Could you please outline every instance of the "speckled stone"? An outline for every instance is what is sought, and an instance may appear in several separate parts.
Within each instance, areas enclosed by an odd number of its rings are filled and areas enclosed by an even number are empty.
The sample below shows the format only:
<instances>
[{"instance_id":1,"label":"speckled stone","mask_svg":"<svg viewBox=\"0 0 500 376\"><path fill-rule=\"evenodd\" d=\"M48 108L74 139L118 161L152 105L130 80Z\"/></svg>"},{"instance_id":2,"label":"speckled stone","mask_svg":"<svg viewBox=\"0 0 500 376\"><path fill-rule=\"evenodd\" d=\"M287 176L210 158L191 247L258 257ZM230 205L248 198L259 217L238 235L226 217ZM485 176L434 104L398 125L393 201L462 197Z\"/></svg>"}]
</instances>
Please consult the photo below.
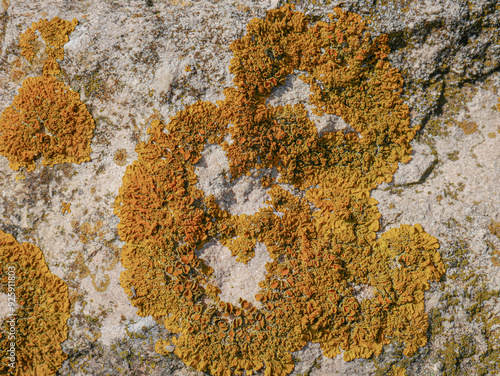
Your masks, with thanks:
<instances>
[{"instance_id":1,"label":"speckled stone","mask_svg":"<svg viewBox=\"0 0 500 376\"><path fill-rule=\"evenodd\" d=\"M162 356L154 352L155 341L170 334L151 317L139 318L120 285L119 249L123 246L117 235L118 218L113 215L113 203L126 168L114 162L116 150L126 150L128 165L138 157L134 146L147 139L147 129L152 119L161 118L166 122L180 110L198 100L215 102L224 98L222 90L231 84L229 44L243 35L251 18L264 17L266 10L285 4L284 0L195 0L138 0L123 2L111 0L32 0L3 0L0 5L0 111L10 105L24 78L41 75L41 66L32 66L20 57L19 35L40 18L78 19L79 23L65 47L62 81L78 93L96 121L90 162L43 167L39 162L35 171L28 173L11 171L6 158L0 156L0 229L14 235L19 242L29 241L42 249L51 272L67 282L73 305L69 336L62 349L69 355L59 375L202 375L185 366L175 355ZM426 232L439 239L448 274L426 294L426 310L430 315L429 343L407 359L398 345L390 344L378 359L348 361L324 358L318 344L311 344L294 354L296 365L293 375L388 375L395 364L407 370L407 375L476 374L484 366L489 375L499 374L493 364L500 351L500 303L498 297L481 298L480 291L500 291L500 263L495 263L495 252L500 252L500 239L488 229L492 222L500 222L500 112L495 108L500 92L500 9L496 0L382 1L350 0L341 2L343 9L357 12L370 21L372 36L388 32L392 64L402 72L406 83L402 95L411 112L411 123L422 127L413 143L413 159L397 171L392 181L371 192L382 215L380 233L403 224L421 224ZM258 179L240 178L231 186L223 177L228 162L220 146L207 147L197 165L198 186L233 214L255 214L268 198ZM252 300L259 280L264 279L268 257L264 244L257 247L256 257L246 265L234 262L228 249L216 243L206 246L201 255L213 267L225 301ZM283 88L276 89L267 102L274 104L308 103L309 87L291 74ZM300 0L296 9L321 20L339 1ZM351 131L350 126L338 117L309 115L321 133L334 130ZM473 120L478 126L476 133L466 134L457 124ZM474 346L474 352L456 344L467 337ZM62 213L62 202L71 203L71 213ZM469 308L480 301L480 309L473 311ZM0 295L0 305L5 305L5 297Z\"/></svg>"}]
</instances>

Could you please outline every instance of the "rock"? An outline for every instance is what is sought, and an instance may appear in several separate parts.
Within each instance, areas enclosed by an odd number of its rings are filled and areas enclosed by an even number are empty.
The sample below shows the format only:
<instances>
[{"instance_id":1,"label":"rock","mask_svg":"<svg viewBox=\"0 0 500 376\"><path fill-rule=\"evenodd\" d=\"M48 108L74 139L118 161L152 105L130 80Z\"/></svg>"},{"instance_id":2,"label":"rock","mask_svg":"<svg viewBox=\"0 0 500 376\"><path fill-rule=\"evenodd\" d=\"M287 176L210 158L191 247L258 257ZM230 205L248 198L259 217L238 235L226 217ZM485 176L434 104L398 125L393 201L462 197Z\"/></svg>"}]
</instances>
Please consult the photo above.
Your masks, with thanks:
<instances>
[{"instance_id":1,"label":"rock","mask_svg":"<svg viewBox=\"0 0 500 376\"><path fill-rule=\"evenodd\" d=\"M437 161L436 157L429 146L425 144L417 144L415 143L411 145L413 149L412 154L412 160L405 164L400 163L398 169L394 175L392 184L395 186L405 185L415 183L422 183L431 172L433 167Z\"/></svg>"},{"instance_id":2,"label":"rock","mask_svg":"<svg viewBox=\"0 0 500 376\"><path fill-rule=\"evenodd\" d=\"M230 43L246 33L246 26L254 17L264 18L266 10L285 4L283 0L256 1L156 0L133 1L119 6L113 1L76 1L63 3L52 0L9 0L0 4L0 112L11 104L25 78L41 75L41 65L31 65L20 56L19 35L40 18L78 19L79 23L65 45L60 79L78 93L96 122L90 161L80 165L64 164L19 173L12 171L6 158L0 155L0 227L21 242L31 242L43 251L48 268L68 285L72 307L69 338L62 346L68 357L58 373L62 375L129 374L168 375L202 375L183 364L175 355L161 356L153 351L156 340L173 336L150 317L139 317L120 284L120 251L124 244L117 236L118 219L113 213L114 201L119 192L126 167L115 164L115 152L124 149L128 166L137 158L136 145L148 139L147 129L155 118L167 122L188 105L200 100L213 102L224 99L223 89L232 85ZM498 101L500 89L500 11L497 0L384 1L346 0L341 7L364 16L374 37L387 32L391 49L388 59L402 74L405 84L402 97L409 107L412 125L422 127L413 143L412 161L400 165L391 183L381 185L370 194L379 202L382 232L402 224L421 223L425 231L438 239L447 271L444 280L432 283L426 299L426 311L429 315L428 343L412 357L403 357L401 344L386 345L381 357L344 362L341 355L333 359L323 357L318 344L310 344L293 355L298 359L292 375L309 374L313 376L391 374L394 366L405 368L408 375L419 375L423 372L454 374L498 374L498 337L500 266L500 238L488 229L493 222L499 222L500 140ZM253 214L266 205L268 189L261 186L259 177L242 177L231 184L227 178L228 162L221 147L207 144L197 168L198 188L214 196L219 205L233 214ZM251 302L267 272L268 255L263 245L257 246L257 256L246 265L234 262L229 250L214 242L199 252L215 270L215 280L225 299L234 303L242 296ZM321 136L335 130L352 133L352 127L339 116L315 116L308 105L310 89L295 73L267 101L273 105L304 103ZM305 0L295 7L315 21L334 11L328 0ZM71 212L63 212L61 203L71 203ZM0 305L5 305L5 294L0 294Z\"/></svg>"}]
</instances>

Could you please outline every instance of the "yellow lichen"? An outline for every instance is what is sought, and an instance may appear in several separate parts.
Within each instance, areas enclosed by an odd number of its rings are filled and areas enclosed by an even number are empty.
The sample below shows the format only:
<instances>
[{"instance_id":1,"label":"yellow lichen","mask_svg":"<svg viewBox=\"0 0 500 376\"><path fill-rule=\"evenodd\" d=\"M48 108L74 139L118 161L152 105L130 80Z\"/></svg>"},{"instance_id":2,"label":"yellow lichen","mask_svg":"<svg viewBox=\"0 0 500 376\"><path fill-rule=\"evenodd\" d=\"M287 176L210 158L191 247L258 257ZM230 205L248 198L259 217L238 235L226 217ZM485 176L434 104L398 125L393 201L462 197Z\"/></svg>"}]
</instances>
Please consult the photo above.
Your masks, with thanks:
<instances>
[{"instance_id":1,"label":"yellow lichen","mask_svg":"<svg viewBox=\"0 0 500 376\"><path fill-rule=\"evenodd\" d=\"M402 341L406 344L405 355L409 356L426 343L427 317L424 308L424 291L428 289L430 280L438 280L444 272L436 239L424 232L421 226L402 226L378 236L380 214L370 192L378 183L391 181L399 163L410 161L410 142L418 129L410 128L408 108L399 97L403 83L401 76L387 61L387 36L381 36L372 41L360 16L336 8L329 20L310 26L304 15L287 6L268 11L266 18L251 20L245 36L231 45L234 55L230 68L236 87L224 90L225 100L216 103L198 102L177 113L167 125L155 119L148 130L149 140L137 145L138 160L128 166L115 205L115 212L120 218L119 235L127 244L122 248L121 261L125 269L119 280L140 315L162 319L166 328L177 335L172 339L176 354L189 366L214 375L250 374L265 367L265 375L286 375L294 369L291 352L301 349L308 342L320 343L325 356L334 357L343 351L345 360L381 354L383 346L393 341ZM270 188L268 206L253 215L233 216L195 186L197 178L193 170L207 142L221 144L228 158L231 180L259 171L267 174L261 181ZM267 274L256 297L259 309L241 298L238 306L219 300L220 291L213 283L213 271L196 253L210 240L217 240L229 248L238 261L247 262L253 255L256 242L265 244L272 260L266 267ZM342 131L326 133L320 138L303 105L276 107L266 104L266 99L294 70L307 71L300 78L311 85L314 113L339 115L356 131L346 134ZM361 300L355 296L355 286L371 286L375 295ZM301 199L283 188L280 183L292 185L304 193ZM280 173L279 182L271 176L271 168Z\"/></svg>"},{"instance_id":2,"label":"yellow lichen","mask_svg":"<svg viewBox=\"0 0 500 376\"><path fill-rule=\"evenodd\" d=\"M166 355L170 353L169 349L166 347L171 345L170 341L166 340L159 339L156 343L155 346L155 351L160 354L162 355Z\"/></svg>"},{"instance_id":3,"label":"yellow lichen","mask_svg":"<svg viewBox=\"0 0 500 376\"><path fill-rule=\"evenodd\" d=\"M70 280L75 280L75 278L83 279L84 278L91 274L90 270L86 264L85 266L85 259L82 253L78 252L77 256L71 264L70 267L70 273L67 275Z\"/></svg>"},{"instance_id":4,"label":"yellow lichen","mask_svg":"<svg viewBox=\"0 0 500 376\"><path fill-rule=\"evenodd\" d=\"M489 226L489 230L492 235L495 235L500 241L500 222L492 222ZM500 250L493 247L491 261L494 266L500 266Z\"/></svg>"},{"instance_id":5,"label":"yellow lichen","mask_svg":"<svg viewBox=\"0 0 500 376\"><path fill-rule=\"evenodd\" d=\"M397 366L394 365L391 370L391 376L406 376L407 374L405 369L401 367Z\"/></svg>"},{"instance_id":6,"label":"yellow lichen","mask_svg":"<svg viewBox=\"0 0 500 376\"><path fill-rule=\"evenodd\" d=\"M71 213L71 208L70 210L71 203L62 202L62 212L63 214L67 212L67 213Z\"/></svg>"},{"instance_id":7,"label":"yellow lichen","mask_svg":"<svg viewBox=\"0 0 500 376\"><path fill-rule=\"evenodd\" d=\"M108 274L104 274L104 278L103 279L99 284L97 283L96 282L96 274L91 274L92 283L95 290L99 292L105 292L110 283L110 278Z\"/></svg>"},{"instance_id":8,"label":"yellow lichen","mask_svg":"<svg viewBox=\"0 0 500 376\"><path fill-rule=\"evenodd\" d=\"M46 57L43 68L44 75L56 75L60 73L60 67L56 60L62 60L64 57L63 45L69 41L68 35L74 31L75 27L79 22L75 19L69 21L54 17L50 22L43 18L37 22L33 22L30 28L21 35L19 46L21 49L21 54L31 63L38 52L40 48L37 42L36 31L39 31L46 45L45 51Z\"/></svg>"},{"instance_id":9,"label":"yellow lichen","mask_svg":"<svg viewBox=\"0 0 500 376\"><path fill-rule=\"evenodd\" d=\"M60 278L50 273L40 249L33 245L28 243L19 244L12 235L7 234L0 230L0 254L1 292L13 297L18 306L13 315L8 317L2 324L3 329L0 335L0 345L6 350L11 347L11 343L15 343L15 367L10 367L11 360L4 354L0 367L0 374L29 375L54 375L68 356L61 350L61 343L67 339L68 333L67 321L70 316L70 305L67 286ZM11 336L11 321L16 330L14 340Z\"/></svg>"},{"instance_id":10,"label":"yellow lichen","mask_svg":"<svg viewBox=\"0 0 500 376\"><path fill-rule=\"evenodd\" d=\"M97 238L100 240L102 240L104 236L104 232L102 230L103 222L99 220L94 225L94 229L92 229L92 225L88 222L83 223L80 227L77 221L72 221L72 225L75 231L79 236L80 241L83 243L87 243Z\"/></svg>"},{"instance_id":11,"label":"yellow lichen","mask_svg":"<svg viewBox=\"0 0 500 376\"><path fill-rule=\"evenodd\" d=\"M15 170L23 167L31 172L35 167L35 160L43 156L43 165L50 166L60 163L81 163L90 160L90 141L95 125L94 121L83 102L79 100L79 95L53 76L60 72L55 59L63 59L62 45L68 41L67 34L73 30L75 24L56 18L51 21L41 20L33 25L21 38L22 55L31 61L35 53L33 42L36 38L35 31L39 30L47 44L48 58L44 65L44 75L37 77L28 77L23 83L13 103L3 111L0 117L0 154L8 158L10 167Z\"/></svg>"},{"instance_id":12,"label":"yellow lichen","mask_svg":"<svg viewBox=\"0 0 500 376\"><path fill-rule=\"evenodd\" d=\"M493 222L489 225L489 229L490 233L496 236L500 239L500 222Z\"/></svg>"}]
</instances>

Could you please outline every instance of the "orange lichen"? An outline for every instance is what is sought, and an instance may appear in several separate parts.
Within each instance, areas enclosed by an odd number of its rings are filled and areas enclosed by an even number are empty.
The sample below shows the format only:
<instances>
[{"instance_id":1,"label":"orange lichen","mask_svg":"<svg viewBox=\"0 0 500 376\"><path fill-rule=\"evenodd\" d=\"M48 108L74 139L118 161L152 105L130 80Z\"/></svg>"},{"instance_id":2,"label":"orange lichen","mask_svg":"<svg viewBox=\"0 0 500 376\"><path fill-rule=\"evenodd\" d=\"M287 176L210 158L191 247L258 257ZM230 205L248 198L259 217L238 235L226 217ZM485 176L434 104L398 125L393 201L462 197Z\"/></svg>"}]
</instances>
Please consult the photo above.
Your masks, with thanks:
<instances>
[{"instance_id":1,"label":"orange lichen","mask_svg":"<svg viewBox=\"0 0 500 376\"><path fill-rule=\"evenodd\" d=\"M71 208L70 210L71 203L62 202L62 212L63 214L67 212L67 213L71 213Z\"/></svg>"},{"instance_id":2,"label":"orange lichen","mask_svg":"<svg viewBox=\"0 0 500 376\"><path fill-rule=\"evenodd\" d=\"M62 351L61 343L67 339L68 333L67 321L70 316L70 305L67 286L60 278L50 273L41 250L29 243L19 244L12 235L7 234L0 230L0 253L1 293L13 293L18 306L15 312L15 339L9 338L9 318L2 323L3 330L0 334L0 344L4 350L11 347L11 342L15 342L15 367L11 368L5 352L0 365L0 373L5 375L9 374L20 375L54 375L68 356ZM9 276L14 276L13 291L10 291Z\"/></svg>"},{"instance_id":3,"label":"orange lichen","mask_svg":"<svg viewBox=\"0 0 500 376\"><path fill-rule=\"evenodd\" d=\"M401 76L385 59L389 50L385 35L371 41L361 16L336 8L330 23L320 22L310 27L304 15L286 6L268 12L266 18L251 20L246 36L230 45L235 55L230 66L237 87L224 90L225 100L216 103L198 102L181 111L167 124L155 119L148 130L149 140L137 145L138 160L128 166L115 205L115 212L120 218L119 235L127 243L122 250L121 261L125 269L119 280L140 315L162 319L167 329L176 335L172 339L176 354L189 366L214 375L250 374L265 367L265 375L286 375L294 369L291 352L301 349L308 341L320 343L325 356L333 357L344 351L344 360L381 354L384 344L400 340L406 344L405 355L409 356L426 343L427 317L424 308L424 291L428 289L430 280L438 280L444 272L436 239L424 232L420 225L393 228L377 239L380 214L370 192L378 183L390 182L399 162L409 162L411 149L409 143L418 129L410 128L408 108L399 97L403 83ZM231 180L256 172L265 173L275 169L281 174L278 182L269 174L261 180L269 188L269 206L252 215L232 215L195 186L197 178L193 170L207 142L222 145L228 158ZM256 297L260 309L241 299L238 306L219 300L220 290L213 285L213 270L196 254L207 242L214 239L227 246L238 261L247 262L253 255L256 242L265 244L272 260L266 267L267 274ZM295 70L307 71L300 78L310 84L313 93L310 98L315 112L339 115L355 129L355 133L329 132L320 137L302 105L279 107L266 105L266 98ZM355 297L355 286L371 286L375 295L362 300ZM291 185L305 193L301 199L284 189L279 183ZM163 342L158 344L159 353L165 351ZM230 135L234 142L223 141Z\"/></svg>"},{"instance_id":4,"label":"orange lichen","mask_svg":"<svg viewBox=\"0 0 500 376\"><path fill-rule=\"evenodd\" d=\"M170 341L161 339L157 341L155 345L155 351L160 354L162 355L166 355L170 353L169 348L167 347L171 346L171 345Z\"/></svg>"},{"instance_id":5,"label":"orange lichen","mask_svg":"<svg viewBox=\"0 0 500 376\"><path fill-rule=\"evenodd\" d=\"M11 64L10 79L17 84L20 84L25 77L26 76L26 72L24 72L22 65L21 59L17 56Z\"/></svg>"},{"instance_id":6,"label":"orange lichen","mask_svg":"<svg viewBox=\"0 0 500 376\"><path fill-rule=\"evenodd\" d=\"M60 70L55 59L63 59L62 45L68 41L67 34L73 30L76 20L72 23L56 18L51 21L41 20L33 25L21 38L22 55L31 61L36 52L34 49L35 31L39 30L47 44L48 57L45 62L43 75L38 77L28 77L23 83L13 103L3 111L0 117L0 154L8 158L10 167L15 170L23 167L30 171L35 168L35 159L43 157L43 165L52 166L59 163L81 163L90 160L90 141L95 126L95 122L77 93L54 77Z\"/></svg>"},{"instance_id":7,"label":"orange lichen","mask_svg":"<svg viewBox=\"0 0 500 376\"><path fill-rule=\"evenodd\" d=\"M37 22L33 22L30 28L21 35L19 46L21 49L21 54L31 63L38 52L40 48L37 42L36 31L39 31L46 45L45 52L46 57L43 68L44 75L56 75L60 73L60 67L56 60L62 60L64 57L63 45L69 41L68 35L74 31L75 27L79 22L75 19L69 21L54 17L50 22L43 18Z\"/></svg>"}]
</instances>

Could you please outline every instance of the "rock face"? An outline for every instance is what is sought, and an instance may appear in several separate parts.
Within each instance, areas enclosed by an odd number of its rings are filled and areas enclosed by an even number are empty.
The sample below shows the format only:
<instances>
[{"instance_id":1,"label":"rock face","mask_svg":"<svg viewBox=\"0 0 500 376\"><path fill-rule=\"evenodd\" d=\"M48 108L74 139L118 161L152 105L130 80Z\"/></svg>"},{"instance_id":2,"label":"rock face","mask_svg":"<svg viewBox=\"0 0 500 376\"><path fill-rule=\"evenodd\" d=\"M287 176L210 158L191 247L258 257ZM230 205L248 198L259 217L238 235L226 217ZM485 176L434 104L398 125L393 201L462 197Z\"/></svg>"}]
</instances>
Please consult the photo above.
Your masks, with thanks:
<instances>
[{"instance_id":1,"label":"rock face","mask_svg":"<svg viewBox=\"0 0 500 376\"><path fill-rule=\"evenodd\" d=\"M286 1L219 1L143 0L123 4L112 1L9 1L0 4L0 112L10 107L24 80L44 75L43 64L29 64L19 47L20 35L39 19L79 20L64 47L57 80L75 92L95 121L89 160L81 164L63 163L48 167L38 160L33 171L12 171L7 157L0 157L0 230L13 235L19 243L28 242L41 249L49 270L67 284L71 309L68 338L61 346L68 357L58 372L62 375L135 374L162 375L201 375L175 356L174 335L152 316L139 317L120 284L120 274L125 270L119 258L124 244L118 236L119 220L112 212L127 167L137 159L136 145L149 139L148 129L155 120L168 124L177 113L199 100L216 104L226 98L223 89L235 86L229 68L233 54L229 46L244 35L252 18L265 19L266 11L285 5ZM400 165L393 178L371 191L381 215L377 237L402 225L418 225L438 240L446 272L440 281L431 283L425 295L425 311L428 315L427 342L412 354L403 355L404 343L395 340L378 356L346 362L341 355L331 359L324 356L319 344L310 343L292 354L295 375L380 375L397 374L418 375L497 375L500 371L500 193L496 182L500 181L500 110L497 106L500 93L500 7L497 1L387 1L344 1L340 5L344 11L355 12L367 20L372 39L387 33L390 49L387 60L401 72L404 83L401 95L409 108L411 127L421 126L412 143L411 161ZM270 200L269 189L261 185L261 176L243 176L233 182L228 181L229 161L222 148L214 144L206 147L194 169L198 187L232 215L254 215ZM222 290L221 298L234 304L241 296L249 301L256 295L255 282L265 279L271 259L263 244L257 243L256 256L245 265L235 261L229 250L214 240L198 253L215 271L215 286ZM303 104L319 135L334 131L353 132L352 124L335 114L314 115L310 102L311 86L298 78L303 72L296 70L287 76L284 85L271 91L265 105ZM296 11L305 13L312 23L326 20L338 2L314 0L297 2ZM371 299L375 293L367 283L353 287L355 299ZM55 52L44 48L42 36L35 33L40 48L32 61L44 62ZM293 194L299 194L293 185L282 187ZM7 311L0 307L2 321ZM229 137L226 143L240 142ZM8 302L2 294L0 304ZM132 296L142 293L131 289Z\"/></svg>"}]
</instances>

